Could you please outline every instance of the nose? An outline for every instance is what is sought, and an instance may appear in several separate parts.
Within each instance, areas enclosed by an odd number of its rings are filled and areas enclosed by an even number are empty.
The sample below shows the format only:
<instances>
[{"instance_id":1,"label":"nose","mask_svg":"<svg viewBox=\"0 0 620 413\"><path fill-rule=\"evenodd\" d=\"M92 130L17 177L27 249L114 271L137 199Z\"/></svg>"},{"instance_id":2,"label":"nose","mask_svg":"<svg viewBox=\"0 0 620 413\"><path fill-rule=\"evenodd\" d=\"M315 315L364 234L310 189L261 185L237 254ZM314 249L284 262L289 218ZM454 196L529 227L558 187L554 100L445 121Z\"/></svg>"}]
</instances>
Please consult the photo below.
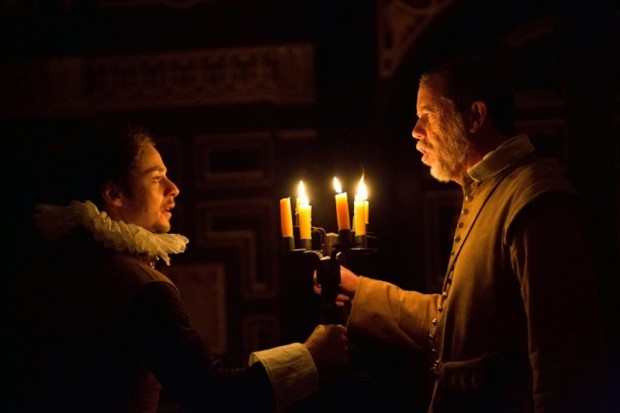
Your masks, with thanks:
<instances>
[{"instance_id":1,"label":"nose","mask_svg":"<svg viewBox=\"0 0 620 413\"><path fill-rule=\"evenodd\" d=\"M424 129L421 124L420 120L418 120L415 124L413 129L412 132L412 137L415 139L419 140L423 138L424 136Z\"/></svg>"},{"instance_id":2,"label":"nose","mask_svg":"<svg viewBox=\"0 0 620 413\"><path fill-rule=\"evenodd\" d=\"M179 195L180 191L180 190L175 183L171 180L167 178L166 178L168 182L168 191L167 191L170 196L175 197Z\"/></svg>"}]
</instances>

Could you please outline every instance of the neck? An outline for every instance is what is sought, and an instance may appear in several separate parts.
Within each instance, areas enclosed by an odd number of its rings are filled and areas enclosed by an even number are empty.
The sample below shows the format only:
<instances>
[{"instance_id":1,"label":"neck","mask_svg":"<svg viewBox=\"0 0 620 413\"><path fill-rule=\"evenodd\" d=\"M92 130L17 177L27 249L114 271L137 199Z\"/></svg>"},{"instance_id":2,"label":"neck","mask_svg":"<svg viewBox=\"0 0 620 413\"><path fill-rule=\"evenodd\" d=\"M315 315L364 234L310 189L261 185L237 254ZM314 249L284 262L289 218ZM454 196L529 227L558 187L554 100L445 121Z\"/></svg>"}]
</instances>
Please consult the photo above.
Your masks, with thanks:
<instances>
[{"instance_id":1,"label":"neck","mask_svg":"<svg viewBox=\"0 0 620 413\"><path fill-rule=\"evenodd\" d=\"M464 167L458 176L451 179L462 187L468 170L483 159L485 155L494 150L504 142L509 137L495 129L484 128L479 130L475 134L470 137L470 144L467 156L465 158Z\"/></svg>"}]
</instances>

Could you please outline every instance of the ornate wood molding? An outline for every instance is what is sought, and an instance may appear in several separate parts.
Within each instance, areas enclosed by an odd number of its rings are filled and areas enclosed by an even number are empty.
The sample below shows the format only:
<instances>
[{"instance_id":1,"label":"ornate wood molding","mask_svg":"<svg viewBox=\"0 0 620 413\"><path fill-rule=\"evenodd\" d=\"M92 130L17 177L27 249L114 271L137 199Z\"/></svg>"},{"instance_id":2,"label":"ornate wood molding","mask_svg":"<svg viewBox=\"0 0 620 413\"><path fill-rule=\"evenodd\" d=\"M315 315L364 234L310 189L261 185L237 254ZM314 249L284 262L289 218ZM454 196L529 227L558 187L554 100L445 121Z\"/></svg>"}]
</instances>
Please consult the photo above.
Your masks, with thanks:
<instances>
[{"instance_id":1,"label":"ornate wood molding","mask_svg":"<svg viewBox=\"0 0 620 413\"><path fill-rule=\"evenodd\" d=\"M378 0L377 14L379 69L380 78L390 78L394 74L410 46L416 39L442 11L456 0Z\"/></svg>"},{"instance_id":2,"label":"ornate wood molding","mask_svg":"<svg viewBox=\"0 0 620 413\"><path fill-rule=\"evenodd\" d=\"M282 105L313 104L315 99L314 47L310 44L288 44L270 46L117 56L78 57L32 62L16 62L0 64L0 93L4 98L0 103L0 113L70 113L96 111L204 106L256 103L266 103Z\"/></svg>"},{"instance_id":3,"label":"ornate wood molding","mask_svg":"<svg viewBox=\"0 0 620 413\"><path fill-rule=\"evenodd\" d=\"M99 0L99 4L103 7L122 7L145 6L163 6L177 8L188 8L196 6L202 3L207 3L215 1L213 0Z\"/></svg>"}]
</instances>

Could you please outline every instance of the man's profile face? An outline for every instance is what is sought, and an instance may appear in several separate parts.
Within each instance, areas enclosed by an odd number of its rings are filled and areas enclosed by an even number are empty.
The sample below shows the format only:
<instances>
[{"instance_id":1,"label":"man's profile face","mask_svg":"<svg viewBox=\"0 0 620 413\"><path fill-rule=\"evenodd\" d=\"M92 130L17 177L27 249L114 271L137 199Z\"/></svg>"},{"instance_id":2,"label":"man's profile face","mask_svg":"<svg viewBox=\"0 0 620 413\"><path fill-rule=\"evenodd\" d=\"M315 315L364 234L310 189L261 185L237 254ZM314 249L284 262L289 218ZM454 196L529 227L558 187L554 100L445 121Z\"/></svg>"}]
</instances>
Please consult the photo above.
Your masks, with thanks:
<instances>
[{"instance_id":1,"label":"man's profile face","mask_svg":"<svg viewBox=\"0 0 620 413\"><path fill-rule=\"evenodd\" d=\"M430 172L433 177L442 182L447 182L452 180L459 181L466 172L466 159L469 148L469 143L462 117L452 102L442 96L443 86L443 80L431 77L420 84L416 108L418 120L412 132L412 136L417 140L416 149L422 153L422 162L431 167Z\"/></svg>"},{"instance_id":2,"label":"man's profile face","mask_svg":"<svg viewBox=\"0 0 620 413\"><path fill-rule=\"evenodd\" d=\"M167 169L158 151L150 144L143 145L134 169L130 175L129 182L129 191L124 191L121 196L122 200L122 206L116 208L116 213L124 222L138 225L154 233L165 233L170 231L171 227L170 221L175 203L174 199L179 193L179 189L166 175Z\"/></svg>"}]
</instances>

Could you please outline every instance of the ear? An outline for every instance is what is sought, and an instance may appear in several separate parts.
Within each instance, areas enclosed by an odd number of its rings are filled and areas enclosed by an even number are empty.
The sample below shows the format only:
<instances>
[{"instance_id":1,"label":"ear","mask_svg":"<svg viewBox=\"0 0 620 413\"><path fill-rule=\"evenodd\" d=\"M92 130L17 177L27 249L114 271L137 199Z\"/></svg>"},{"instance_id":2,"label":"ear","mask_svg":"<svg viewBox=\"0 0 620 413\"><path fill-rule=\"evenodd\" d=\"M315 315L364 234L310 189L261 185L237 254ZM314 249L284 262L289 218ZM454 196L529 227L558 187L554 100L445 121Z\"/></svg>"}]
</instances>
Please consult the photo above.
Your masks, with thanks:
<instances>
[{"instance_id":1,"label":"ear","mask_svg":"<svg viewBox=\"0 0 620 413\"><path fill-rule=\"evenodd\" d=\"M471 122L469 126L469 132L474 133L478 131L482 127L486 120L487 112L487 106L485 102L481 101L474 101L471 106Z\"/></svg>"},{"instance_id":2,"label":"ear","mask_svg":"<svg viewBox=\"0 0 620 413\"><path fill-rule=\"evenodd\" d=\"M119 185L109 182L105 182L101 188L101 195L104 202L107 206L116 207L122 207L123 203L124 196L121 188Z\"/></svg>"}]
</instances>

